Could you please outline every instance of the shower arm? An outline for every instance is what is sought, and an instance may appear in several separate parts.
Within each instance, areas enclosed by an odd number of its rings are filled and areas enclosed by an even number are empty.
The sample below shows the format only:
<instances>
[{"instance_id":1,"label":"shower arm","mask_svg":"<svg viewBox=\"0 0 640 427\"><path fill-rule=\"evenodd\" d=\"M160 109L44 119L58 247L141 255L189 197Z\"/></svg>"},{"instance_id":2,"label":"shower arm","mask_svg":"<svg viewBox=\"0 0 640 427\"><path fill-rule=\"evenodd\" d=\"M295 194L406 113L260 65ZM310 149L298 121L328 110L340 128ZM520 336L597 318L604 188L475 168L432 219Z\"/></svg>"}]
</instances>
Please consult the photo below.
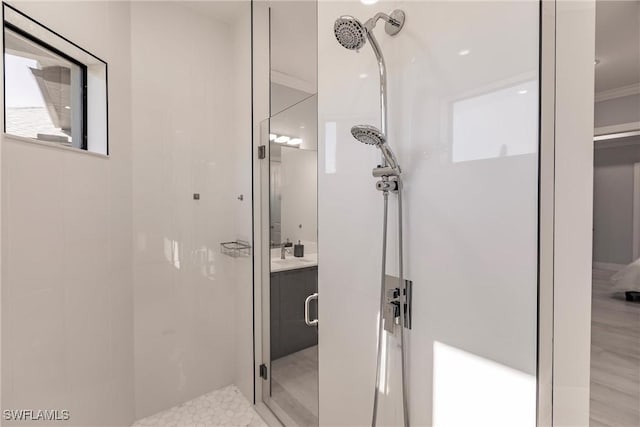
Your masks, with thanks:
<instances>
[{"instance_id":1,"label":"shower arm","mask_svg":"<svg viewBox=\"0 0 640 427\"><path fill-rule=\"evenodd\" d=\"M384 13L380 12L371 18L366 21L364 25L368 32L372 31L376 25L377 21L381 19L395 27L400 27L401 22L394 18Z\"/></svg>"}]
</instances>

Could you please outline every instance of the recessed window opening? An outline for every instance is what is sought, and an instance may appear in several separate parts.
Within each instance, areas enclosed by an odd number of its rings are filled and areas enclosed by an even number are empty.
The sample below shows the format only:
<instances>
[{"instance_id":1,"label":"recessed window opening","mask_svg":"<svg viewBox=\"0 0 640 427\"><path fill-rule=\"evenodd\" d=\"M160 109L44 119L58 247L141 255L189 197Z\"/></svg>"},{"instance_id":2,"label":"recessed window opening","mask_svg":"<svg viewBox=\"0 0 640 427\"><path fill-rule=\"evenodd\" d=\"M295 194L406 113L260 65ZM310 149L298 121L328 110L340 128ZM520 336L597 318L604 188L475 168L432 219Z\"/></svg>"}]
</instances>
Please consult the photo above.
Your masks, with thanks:
<instances>
[{"instance_id":1,"label":"recessed window opening","mask_svg":"<svg viewBox=\"0 0 640 427\"><path fill-rule=\"evenodd\" d=\"M85 50L6 4L3 6L4 18L3 34L4 44L4 132L8 135L108 155L107 116L107 64Z\"/></svg>"},{"instance_id":2,"label":"recessed window opening","mask_svg":"<svg viewBox=\"0 0 640 427\"><path fill-rule=\"evenodd\" d=\"M4 35L5 87L6 132L13 135L45 141L53 142L82 149L87 149L87 136L84 130L86 118L86 81L87 67L77 61L10 25L5 25Z\"/></svg>"}]
</instances>

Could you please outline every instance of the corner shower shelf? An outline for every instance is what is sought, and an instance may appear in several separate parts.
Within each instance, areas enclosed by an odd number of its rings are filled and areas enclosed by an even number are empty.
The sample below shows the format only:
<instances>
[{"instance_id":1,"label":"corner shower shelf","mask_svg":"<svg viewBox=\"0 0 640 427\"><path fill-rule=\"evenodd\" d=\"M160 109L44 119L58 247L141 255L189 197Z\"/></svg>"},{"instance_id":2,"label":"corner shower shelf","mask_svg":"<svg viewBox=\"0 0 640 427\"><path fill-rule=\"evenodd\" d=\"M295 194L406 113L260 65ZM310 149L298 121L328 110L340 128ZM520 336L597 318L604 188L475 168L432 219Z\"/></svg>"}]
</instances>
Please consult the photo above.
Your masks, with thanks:
<instances>
[{"instance_id":1,"label":"corner shower shelf","mask_svg":"<svg viewBox=\"0 0 640 427\"><path fill-rule=\"evenodd\" d=\"M246 257L250 256L251 250L251 246L248 242L240 240L235 240L237 241L223 242L220 245L221 253L235 258L240 257Z\"/></svg>"}]
</instances>

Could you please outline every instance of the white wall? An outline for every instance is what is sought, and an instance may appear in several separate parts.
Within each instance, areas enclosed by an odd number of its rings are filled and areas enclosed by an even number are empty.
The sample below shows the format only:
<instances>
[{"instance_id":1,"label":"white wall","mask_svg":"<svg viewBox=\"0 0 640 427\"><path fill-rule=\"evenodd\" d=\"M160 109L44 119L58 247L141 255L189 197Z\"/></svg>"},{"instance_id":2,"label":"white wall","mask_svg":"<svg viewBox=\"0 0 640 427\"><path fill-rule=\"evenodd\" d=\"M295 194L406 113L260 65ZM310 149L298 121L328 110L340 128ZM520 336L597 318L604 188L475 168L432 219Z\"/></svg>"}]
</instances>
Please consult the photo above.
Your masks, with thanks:
<instances>
[{"instance_id":1,"label":"white wall","mask_svg":"<svg viewBox=\"0 0 640 427\"><path fill-rule=\"evenodd\" d=\"M303 91L280 84L272 83L270 88L271 102L271 116L275 115L285 110L295 104L311 96L311 94Z\"/></svg>"},{"instance_id":2,"label":"white wall","mask_svg":"<svg viewBox=\"0 0 640 427\"><path fill-rule=\"evenodd\" d=\"M244 91L238 94L242 102L248 102L248 45L243 46L246 57L238 55L236 44L248 41L248 36L239 35L250 28L245 18L243 31L217 19L214 2L210 3L212 13L202 13L207 4L187 8L176 2L141 2L132 4L132 59L134 170L133 182L134 210L135 355L136 417L142 417L234 382L236 375L236 351L247 351L248 331L243 331L242 343L235 341L237 326L246 326L250 305L236 305L236 287L244 286L237 296L246 298L250 283L250 261L233 259L220 253L220 243L250 236L247 211L250 198L249 176L238 181L238 172L249 171L249 167L238 168L240 161L249 162L249 117L247 107L236 100L234 88L244 85ZM250 396L251 365L247 367L248 353L238 364L245 376L241 380L243 392ZM247 270L241 276L245 282L237 281L238 269ZM237 198L241 192L246 198L243 206ZM193 200L193 193L200 193L200 200ZM246 130L237 131L245 122Z\"/></svg>"},{"instance_id":3,"label":"white wall","mask_svg":"<svg viewBox=\"0 0 640 427\"><path fill-rule=\"evenodd\" d=\"M269 44L269 71L271 82L301 91L308 94L317 93L317 53L313 46L317 45L316 17L317 13L317 0L278 1L266 0L266 4L269 8L269 25L271 31L266 40ZM271 116L275 115L279 110L274 107L279 104L272 97L271 102ZM291 105L281 105L285 108Z\"/></svg>"},{"instance_id":4,"label":"white wall","mask_svg":"<svg viewBox=\"0 0 640 427\"><path fill-rule=\"evenodd\" d=\"M317 152L292 148L282 147L281 154L282 175L281 202L282 242L288 238L292 242L297 243L299 239L304 242L317 242Z\"/></svg>"},{"instance_id":5,"label":"white wall","mask_svg":"<svg viewBox=\"0 0 640 427\"><path fill-rule=\"evenodd\" d=\"M640 161L640 152L634 146L622 146L613 148L599 149L595 151L594 176L594 220L593 261L598 262L618 264L627 264L633 261L632 223L633 197L633 163ZM637 94L595 102L594 110L594 125L596 129L608 126L640 122L640 95ZM616 141L610 140L597 143L599 146L616 145ZM623 142L629 145L633 140L617 141L617 145Z\"/></svg>"},{"instance_id":6,"label":"white wall","mask_svg":"<svg viewBox=\"0 0 640 427\"><path fill-rule=\"evenodd\" d=\"M594 114L595 120L594 124L596 128L606 126L636 122L640 121L640 94L636 94L617 98L600 101L595 103L595 109Z\"/></svg>"},{"instance_id":7,"label":"white wall","mask_svg":"<svg viewBox=\"0 0 640 427\"><path fill-rule=\"evenodd\" d=\"M593 261L598 262L625 265L633 261L633 218L634 162L640 162L640 147L633 145L610 148L596 149L594 153L594 188Z\"/></svg>"},{"instance_id":8,"label":"white wall","mask_svg":"<svg viewBox=\"0 0 640 427\"><path fill-rule=\"evenodd\" d=\"M2 138L2 396L2 409L43 408L69 409L71 414L69 425L130 425L134 418L133 397L133 311L131 248L131 134L129 22L130 10L127 2L31 2L15 1L10 3L109 63L109 158L27 143L7 137Z\"/></svg>"},{"instance_id":9,"label":"white wall","mask_svg":"<svg viewBox=\"0 0 640 427\"><path fill-rule=\"evenodd\" d=\"M320 425L367 425L370 421L375 369L375 348L378 307L382 201L370 172L380 156L373 148L355 142L348 131L354 123L379 124L375 59L368 45L357 53L341 48L333 38L333 21L342 14L352 14L364 20L376 12L401 7L408 14L404 30L391 40L380 27L375 30L386 56L389 79L390 145L396 150L405 177L405 275L414 281L414 326L409 335L409 370L412 425L469 426L534 426L536 414L537 208L538 187L537 136L538 2L381 2L367 8L358 2L319 2L319 169ZM380 415L386 425L399 425L401 414L399 390L398 341L396 336L385 344L387 361ZM390 273L397 272L395 196L391 196ZM507 109L510 119L495 113ZM469 55L458 55L464 49L470 50Z\"/></svg>"}]
</instances>

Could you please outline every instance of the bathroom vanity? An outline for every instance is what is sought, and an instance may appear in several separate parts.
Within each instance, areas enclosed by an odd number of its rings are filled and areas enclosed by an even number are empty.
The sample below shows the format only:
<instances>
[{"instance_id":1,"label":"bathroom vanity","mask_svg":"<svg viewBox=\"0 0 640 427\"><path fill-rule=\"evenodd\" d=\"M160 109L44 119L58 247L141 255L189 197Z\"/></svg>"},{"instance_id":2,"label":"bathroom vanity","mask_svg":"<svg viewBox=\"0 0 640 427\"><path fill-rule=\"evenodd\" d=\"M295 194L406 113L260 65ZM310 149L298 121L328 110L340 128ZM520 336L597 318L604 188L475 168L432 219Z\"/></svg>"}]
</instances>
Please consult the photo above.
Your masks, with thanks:
<instances>
[{"instance_id":1,"label":"bathroom vanity","mask_svg":"<svg viewBox=\"0 0 640 427\"><path fill-rule=\"evenodd\" d=\"M305 299L310 295L317 292L318 275L317 262L310 266L304 265L313 263L309 261L305 262L292 257L285 260L272 260L272 267L274 263L280 270L271 272L270 318L271 322L271 361L317 344L318 340L317 327L309 326L304 321L304 309ZM317 318L317 305L314 301L310 308L310 318ZM285 269L277 261L288 261L293 268Z\"/></svg>"}]
</instances>

